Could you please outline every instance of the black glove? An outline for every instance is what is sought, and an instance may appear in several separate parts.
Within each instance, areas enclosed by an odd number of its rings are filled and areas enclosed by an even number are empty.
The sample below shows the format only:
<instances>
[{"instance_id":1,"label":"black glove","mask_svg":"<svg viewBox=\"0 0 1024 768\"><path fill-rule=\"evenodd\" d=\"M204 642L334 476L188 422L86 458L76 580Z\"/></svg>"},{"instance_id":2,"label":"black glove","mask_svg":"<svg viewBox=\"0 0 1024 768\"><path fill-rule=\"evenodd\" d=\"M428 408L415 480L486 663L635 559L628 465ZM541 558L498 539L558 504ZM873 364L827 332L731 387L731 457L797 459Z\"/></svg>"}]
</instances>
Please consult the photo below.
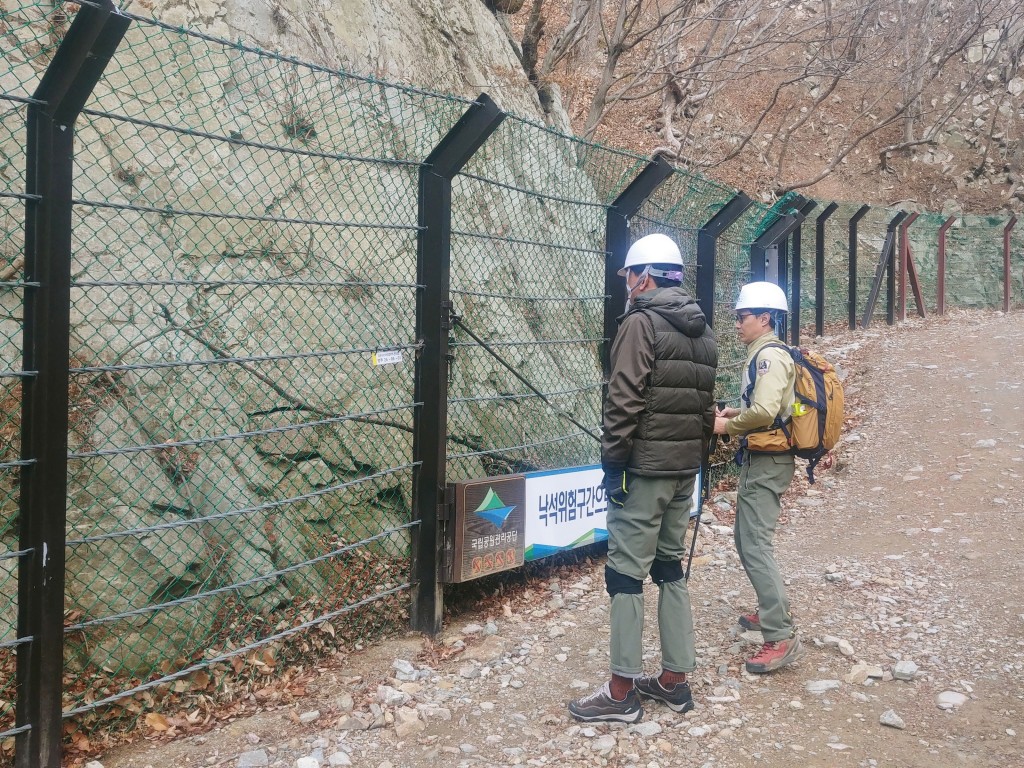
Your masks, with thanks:
<instances>
[{"instance_id":1,"label":"black glove","mask_svg":"<svg viewBox=\"0 0 1024 768\"><path fill-rule=\"evenodd\" d=\"M621 508L624 504L625 499L628 494L628 490L626 486L626 477L624 469L606 469L604 472L604 486L607 498L609 503Z\"/></svg>"}]
</instances>

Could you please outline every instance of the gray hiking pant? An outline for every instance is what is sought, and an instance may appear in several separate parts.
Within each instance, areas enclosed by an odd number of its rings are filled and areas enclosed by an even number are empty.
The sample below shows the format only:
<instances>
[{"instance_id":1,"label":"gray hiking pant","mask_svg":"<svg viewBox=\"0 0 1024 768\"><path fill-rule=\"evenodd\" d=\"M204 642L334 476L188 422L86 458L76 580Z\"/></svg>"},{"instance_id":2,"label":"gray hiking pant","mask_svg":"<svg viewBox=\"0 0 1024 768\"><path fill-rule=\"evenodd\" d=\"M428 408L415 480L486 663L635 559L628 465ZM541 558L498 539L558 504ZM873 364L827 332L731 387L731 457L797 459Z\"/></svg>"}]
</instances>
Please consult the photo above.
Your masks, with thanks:
<instances>
[{"instance_id":1,"label":"gray hiking pant","mask_svg":"<svg viewBox=\"0 0 1024 768\"><path fill-rule=\"evenodd\" d=\"M764 639L768 641L778 641L792 637L795 632L782 577L774 556L773 538L780 514L780 496L788 487L794 475L794 459L791 455L746 453L739 479L734 540L742 564L757 596L758 613Z\"/></svg>"},{"instance_id":2,"label":"gray hiking pant","mask_svg":"<svg viewBox=\"0 0 1024 768\"><path fill-rule=\"evenodd\" d=\"M620 574L642 581L647 577L655 559L679 562L685 558L684 538L689 522L695 478L653 478L628 475L628 496L622 508L609 504L607 522L609 538L608 566ZM695 642L690 600L685 579L662 583L659 588L658 617L663 669L687 674L696 668ZM642 675L642 634L644 622L643 594L619 594L611 597L611 672L631 679Z\"/></svg>"}]
</instances>

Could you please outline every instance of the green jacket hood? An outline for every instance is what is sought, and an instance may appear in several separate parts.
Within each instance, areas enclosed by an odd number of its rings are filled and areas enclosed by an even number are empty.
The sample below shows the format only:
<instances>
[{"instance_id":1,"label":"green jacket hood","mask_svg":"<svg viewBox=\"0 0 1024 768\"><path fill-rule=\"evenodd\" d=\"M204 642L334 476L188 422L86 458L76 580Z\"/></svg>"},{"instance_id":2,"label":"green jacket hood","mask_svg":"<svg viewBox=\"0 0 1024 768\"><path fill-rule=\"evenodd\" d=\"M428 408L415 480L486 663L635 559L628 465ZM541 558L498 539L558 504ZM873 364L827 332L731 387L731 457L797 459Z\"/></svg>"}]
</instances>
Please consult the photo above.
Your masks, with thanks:
<instances>
[{"instance_id":1,"label":"green jacket hood","mask_svg":"<svg viewBox=\"0 0 1024 768\"><path fill-rule=\"evenodd\" d=\"M651 311L656 313L689 338L700 338L704 333L707 326L705 315L695 300L679 287L659 288L645 293L636 299L630 311ZM618 319L620 323L629 312Z\"/></svg>"}]
</instances>

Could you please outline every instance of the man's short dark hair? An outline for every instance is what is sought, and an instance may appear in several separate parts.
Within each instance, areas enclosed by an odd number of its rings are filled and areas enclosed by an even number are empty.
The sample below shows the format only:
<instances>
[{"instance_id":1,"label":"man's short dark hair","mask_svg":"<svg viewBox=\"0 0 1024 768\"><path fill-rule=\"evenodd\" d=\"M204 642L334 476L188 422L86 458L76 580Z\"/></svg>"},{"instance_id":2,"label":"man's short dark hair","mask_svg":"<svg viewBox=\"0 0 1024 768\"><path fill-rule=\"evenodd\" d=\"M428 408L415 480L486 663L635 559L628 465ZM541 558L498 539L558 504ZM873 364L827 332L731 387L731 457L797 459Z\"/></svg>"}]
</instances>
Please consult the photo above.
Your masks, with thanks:
<instances>
[{"instance_id":1,"label":"man's short dark hair","mask_svg":"<svg viewBox=\"0 0 1024 768\"><path fill-rule=\"evenodd\" d=\"M769 316L769 326L773 332L776 328L776 310L764 308L751 308L746 310L756 316L767 313Z\"/></svg>"},{"instance_id":2,"label":"man's short dark hair","mask_svg":"<svg viewBox=\"0 0 1024 768\"><path fill-rule=\"evenodd\" d=\"M647 267L668 272L675 271L681 273L683 268L677 264L663 264L637 265L629 267L629 271L635 276L640 276ZM657 287L662 288L679 286L682 282L661 277L656 277L652 275L651 278Z\"/></svg>"}]
</instances>

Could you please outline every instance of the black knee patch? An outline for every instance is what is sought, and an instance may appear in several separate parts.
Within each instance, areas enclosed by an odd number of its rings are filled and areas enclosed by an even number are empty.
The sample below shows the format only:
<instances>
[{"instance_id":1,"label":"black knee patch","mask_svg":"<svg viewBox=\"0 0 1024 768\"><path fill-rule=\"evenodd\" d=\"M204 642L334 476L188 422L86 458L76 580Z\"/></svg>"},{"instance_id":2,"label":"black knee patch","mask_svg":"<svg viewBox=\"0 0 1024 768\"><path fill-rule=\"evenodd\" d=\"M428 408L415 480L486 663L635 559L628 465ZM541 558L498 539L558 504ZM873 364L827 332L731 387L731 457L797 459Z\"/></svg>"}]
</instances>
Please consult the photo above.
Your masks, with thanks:
<instances>
[{"instance_id":1,"label":"black knee patch","mask_svg":"<svg viewBox=\"0 0 1024 768\"><path fill-rule=\"evenodd\" d=\"M617 594L642 594L643 586L642 581L620 573L606 565L605 570L606 589L609 595L613 597Z\"/></svg>"},{"instance_id":2,"label":"black knee patch","mask_svg":"<svg viewBox=\"0 0 1024 768\"><path fill-rule=\"evenodd\" d=\"M653 581L656 585L682 580L684 576L682 565L680 560L661 560L655 559L650 570L650 574Z\"/></svg>"}]
</instances>

